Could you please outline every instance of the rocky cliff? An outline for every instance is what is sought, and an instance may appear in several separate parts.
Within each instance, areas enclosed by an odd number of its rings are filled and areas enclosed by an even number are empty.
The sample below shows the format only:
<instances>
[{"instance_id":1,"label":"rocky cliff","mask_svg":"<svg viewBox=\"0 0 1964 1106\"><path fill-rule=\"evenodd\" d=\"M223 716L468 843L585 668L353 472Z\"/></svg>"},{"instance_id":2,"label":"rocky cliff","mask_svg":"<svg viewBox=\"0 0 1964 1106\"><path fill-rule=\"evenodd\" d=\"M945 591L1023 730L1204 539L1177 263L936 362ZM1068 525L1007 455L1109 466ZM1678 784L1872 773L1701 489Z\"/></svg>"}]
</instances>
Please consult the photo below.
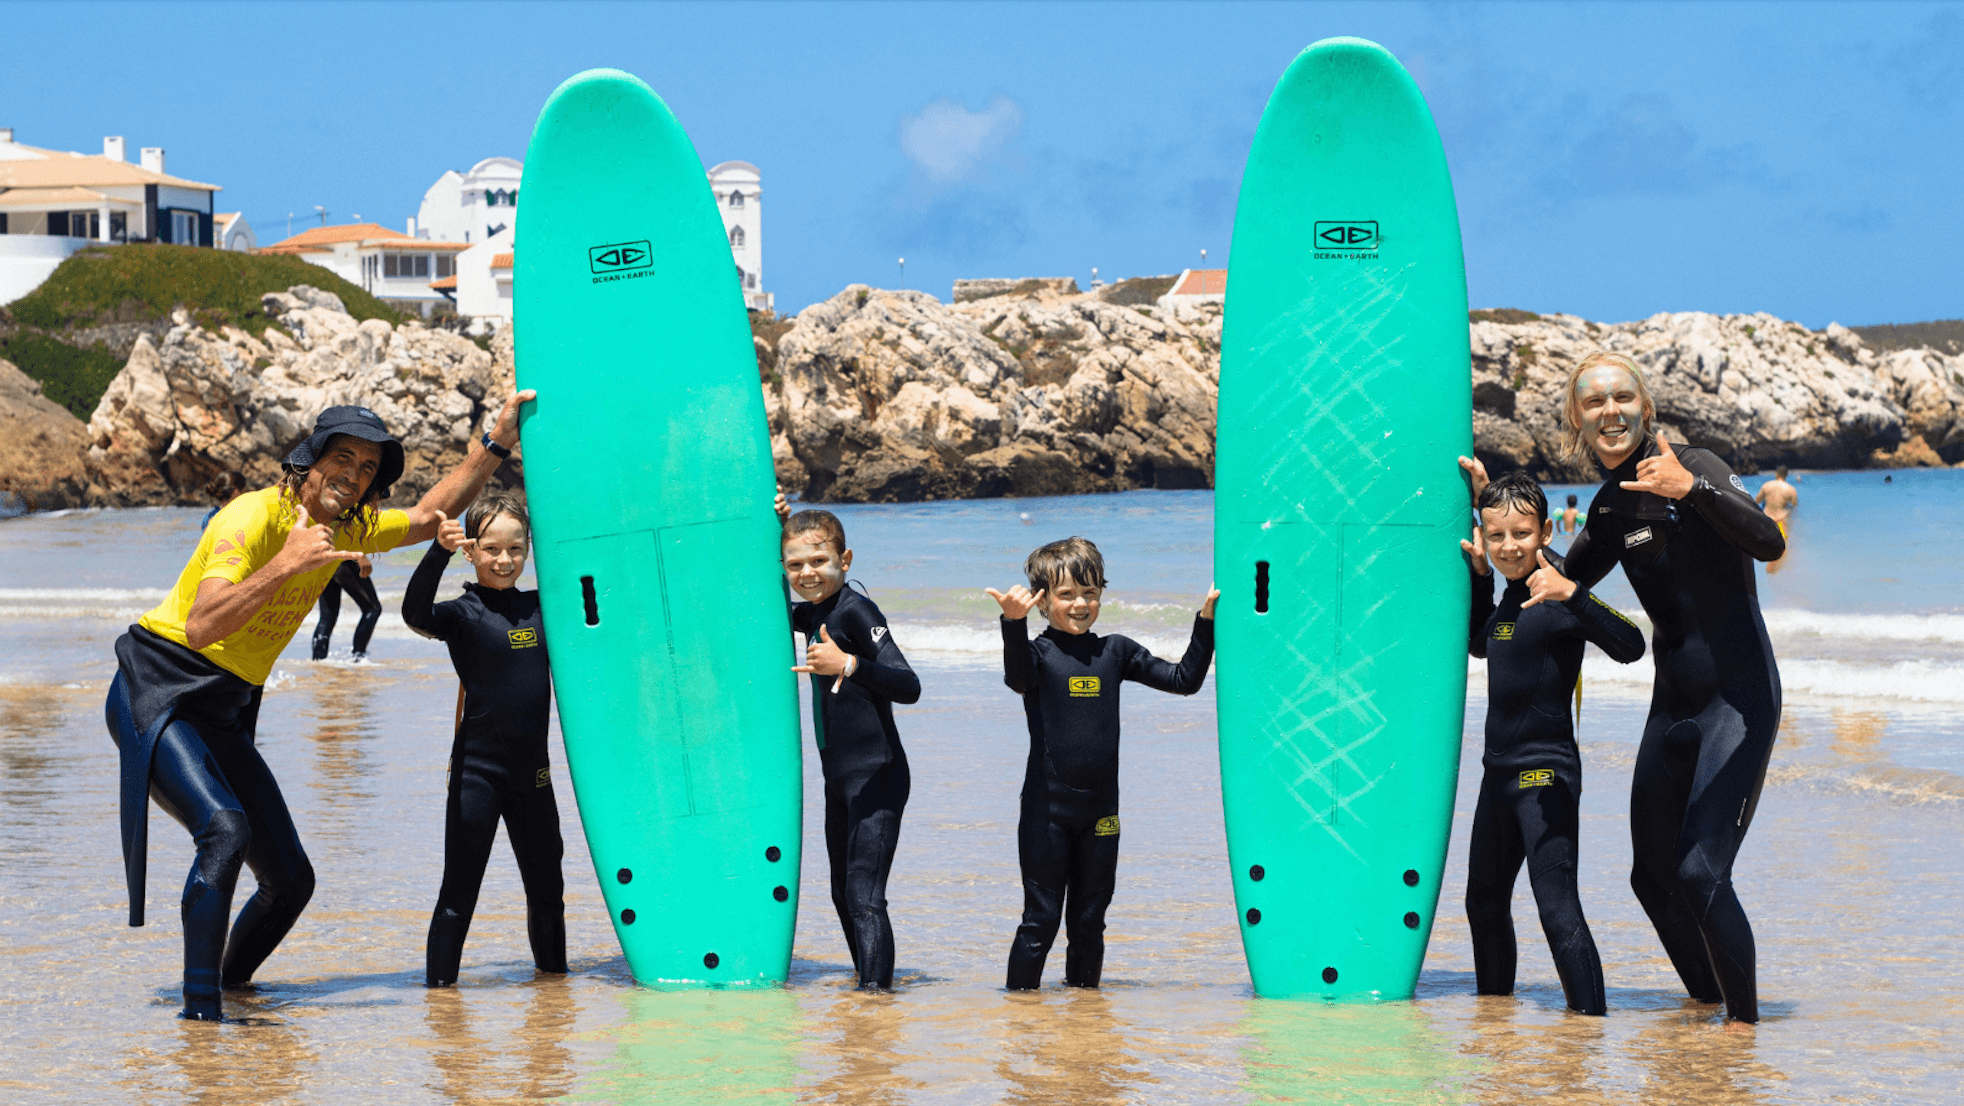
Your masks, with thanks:
<instances>
[{"instance_id":1,"label":"rocky cliff","mask_svg":"<svg viewBox=\"0 0 1964 1106\"><path fill-rule=\"evenodd\" d=\"M381 319L355 320L335 295L302 285L263 297L266 309L279 323L260 339L232 326L213 334L181 314L160 341L140 334L123 370L114 379L88 423L85 455L89 501L106 507L199 502L204 482L221 470L239 470L256 486L276 479L280 460L327 406L358 403L374 409L405 445L408 465L391 498L396 504L412 502L456 463L513 385L509 336L493 339L491 352L455 333L427 328L414 320L395 327Z\"/></svg>"},{"instance_id":2,"label":"rocky cliff","mask_svg":"<svg viewBox=\"0 0 1964 1106\"><path fill-rule=\"evenodd\" d=\"M1166 308L1073 291L1062 282L1004 282L1006 289L949 306L924 294L854 286L790 319L759 320L753 329L780 482L812 501L890 501L1211 486L1222 317L1218 303ZM404 440L410 466L392 501L410 503L457 461L513 383L511 331L498 333L485 348L453 332L351 317L335 296L304 285L263 297L277 323L259 339L230 326L213 331L180 316L161 338L142 334L86 428L0 368L0 489L35 507L196 503L210 474L235 468L256 482L272 480L281 457L329 404L362 403L376 410ZM1561 390L1568 369L1594 348L1624 350L1646 366L1664 428L1680 440L1712 448L1744 472L1781 463L1817 468L1964 462L1964 356L1924 348L1879 352L1839 325L1818 333L1768 315L1667 314L1612 326L1560 315L1487 310L1470 322L1476 449L1495 471L1522 468L1544 478L1592 478L1561 457ZM506 484L520 479L516 463L499 474Z\"/></svg>"}]
</instances>

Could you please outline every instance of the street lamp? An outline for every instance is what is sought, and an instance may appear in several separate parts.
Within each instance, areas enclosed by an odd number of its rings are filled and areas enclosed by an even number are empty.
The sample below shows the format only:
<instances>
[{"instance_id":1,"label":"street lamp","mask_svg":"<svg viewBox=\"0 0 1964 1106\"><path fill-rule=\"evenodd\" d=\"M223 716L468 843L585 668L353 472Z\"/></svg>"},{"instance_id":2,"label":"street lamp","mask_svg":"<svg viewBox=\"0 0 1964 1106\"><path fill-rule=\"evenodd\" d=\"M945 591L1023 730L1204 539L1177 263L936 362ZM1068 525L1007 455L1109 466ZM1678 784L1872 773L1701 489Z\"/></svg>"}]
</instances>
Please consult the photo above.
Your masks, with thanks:
<instances>
[{"instance_id":1,"label":"street lamp","mask_svg":"<svg viewBox=\"0 0 1964 1106\"><path fill-rule=\"evenodd\" d=\"M898 260L900 283L901 287L905 288L905 278L904 274L905 264L905 258L901 256Z\"/></svg>"},{"instance_id":2,"label":"street lamp","mask_svg":"<svg viewBox=\"0 0 1964 1106\"><path fill-rule=\"evenodd\" d=\"M1199 250L1200 255L1201 265L1204 269L1206 263L1207 253L1207 249L1203 248Z\"/></svg>"}]
</instances>

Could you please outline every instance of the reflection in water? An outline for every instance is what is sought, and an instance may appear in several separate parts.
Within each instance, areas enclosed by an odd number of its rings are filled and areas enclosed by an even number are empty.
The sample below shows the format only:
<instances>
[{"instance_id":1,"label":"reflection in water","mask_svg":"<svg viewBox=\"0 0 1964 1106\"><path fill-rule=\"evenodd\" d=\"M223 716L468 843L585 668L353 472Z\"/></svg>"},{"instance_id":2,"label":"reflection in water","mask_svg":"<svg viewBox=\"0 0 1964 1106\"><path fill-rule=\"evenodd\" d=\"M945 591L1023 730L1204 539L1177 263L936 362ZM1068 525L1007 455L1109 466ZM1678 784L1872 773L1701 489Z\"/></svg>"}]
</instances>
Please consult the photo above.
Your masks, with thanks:
<instances>
[{"instance_id":1,"label":"reflection in water","mask_svg":"<svg viewBox=\"0 0 1964 1106\"><path fill-rule=\"evenodd\" d=\"M1600 1080L1607 1018L1540 1009L1513 996L1476 996L1471 1037L1462 1049L1491 1061L1476 1081L1479 1101L1499 1106L1538 1096L1555 1096L1550 1100L1565 1102L1607 1102Z\"/></svg>"},{"instance_id":2,"label":"reflection in water","mask_svg":"<svg viewBox=\"0 0 1964 1106\"><path fill-rule=\"evenodd\" d=\"M379 686L393 683L370 668L353 668L331 665L317 665L309 672L313 702L306 714L317 721L309 737L319 749L318 778L313 786L330 799L329 809L342 812L330 833L338 830L347 823L351 802L374 798L366 747L378 731L377 720L371 710L371 700Z\"/></svg>"},{"instance_id":3,"label":"reflection in water","mask_svg":"<svg viewBox=\"0 0 1964 1106\"><path fill-rule=\"evenodd\" d=\"M612 1042L612 1054L590 1063L567 1100L607 1102L682 1102L724 1106L730 1103L793 1103L801 1073L797 1060L802 1016L793 994L781 988L671 992L634 988L620 992L621 1021L585 1039Z\"/></svg>"},{"instance_id":4,"label":"reflection in water","mask_svg":"<svg viewBox=\"0 0 1964 1106\"><path fill-rule=\"evenodd\" d=\"M896 1073L896 1067L910 1058L902 1048L903 1008L898 995L861 992L852 988L841 988L821 1020L810 1028L819 1036L819 1047L834 1061L833 1074L816 1084L805 1096L820 1101L882 1106L908 1102L907 1091L923 1088L924 1084Z\"/></svg>"},{"instance_id":5,"label":"reflection in water","mask_svg":"<svg viewBox=\"0 0 1964 1106\"><path fill-rule=\"evenodd\" d=\"M158 1066L155 1055L137 1051L126 1056L136 1090L127 1101L140 1102L182 1101L205 1106L222 1106L242 1102L280 1102L300 1096L307 1075L320 1060L296 1026L281 1024L236 1025L179 1021L171 1024L176 1046L164 1054L169 1066Z\"/></svg>"},{"instance_id":6,"label":"reflection in water","mask_svg":"<svg viewBox=\"0 0 1964 1106\"><path fill-rule=\"evenodd\" d=\"M1007 1102L1036 1104L1065 1103L1099 1106L1145 1100L1136 1091L1159 1082L1129 1051L1128 1024L1114 1014L1108 996L1095 989L1066 988L1059 990L1007 994L997 1018L996 1038L1003 1043L1003 1054L996 1064L997 1075L1008 1083Z\"/></svg>"},{"instance_id":7,"label":"reflection in water","mask_svg":"<svg viewBox=\"0 0 1964 1106\"><path fill-rule=\"evenodd\" d=\"M64 723L63 695L50 686L38 685L0 685L0 777L6 792L4 833L10 848L43 853L49 843L44 833L37 832L46 803L52 795L59 766L49 752L53 739ZM31 832L17 833L23 827Z\"/></svg>"},{"instance_id":8,"label":"reflection in water","mask_svg":"<svg viewBox=\"0 0 1964 1106\"><path fill-rule=\"evenodd\" d=\"M1464 1090L1472 1065L1456 1051L1453 1041L1437 1030L1423 1005L1412 1001L1378 1004L1305 1002L1257 999L1251 1002L1241 1028L1250 1041L1244 1052L1245 1084L1253 1103L1382 1104L1453 1102L1468 1100Z\"/></svg>"},{"instance_id":9,"label":"reflection in water","mask_svg":"<svg viewBox=\"0 0 1964 1106\"><path fill-rule=\"evenodd\" d=\"M485 989L435 988L426 990L425 1022L433 1038L431 1060L440 1079L428 1088L450 1102L463 1103L504 1100L531 1102L562 1097L572 1089L572 1056L566 1044L579 1010L565 977L542 976L533 982ZM524 1006L522 1029L490 1040L473 1029L471 1007L474 1003L487 1008Z\"/></svg>"},{"instance_id":10,"label":"reflection in water","mask_svg":"<svg viewBox=\"0 0 1964 1106\"><path fill-rule=\"evenodd\" d=\"M1687 1004L1682 1016L1659 1018L1624 1045L1625 1053L1648 1068L1641 1091L1645 1104L1694 1104L1698 1106L1745 1106L1766 1101L1774 1091L1786 1089L1786 1075L1758 1059L1757 1029L1740 1023L1719 1021L1710 1008Z\"/></svg>"},{"instance_id":11,"label":"reflection in water","mask_svg":"<svg viewBox=\"0 0 1964 1106\"><path fill-rule=\"evenodd\" d=\"M1874 762L1886 759L1880 740L1888 727L1889 717L1882 712L1847 710L1836 708L1831 711L1834 734L1830 747L1836 755L1856 762Z\"/></svg>"}]
</instances>

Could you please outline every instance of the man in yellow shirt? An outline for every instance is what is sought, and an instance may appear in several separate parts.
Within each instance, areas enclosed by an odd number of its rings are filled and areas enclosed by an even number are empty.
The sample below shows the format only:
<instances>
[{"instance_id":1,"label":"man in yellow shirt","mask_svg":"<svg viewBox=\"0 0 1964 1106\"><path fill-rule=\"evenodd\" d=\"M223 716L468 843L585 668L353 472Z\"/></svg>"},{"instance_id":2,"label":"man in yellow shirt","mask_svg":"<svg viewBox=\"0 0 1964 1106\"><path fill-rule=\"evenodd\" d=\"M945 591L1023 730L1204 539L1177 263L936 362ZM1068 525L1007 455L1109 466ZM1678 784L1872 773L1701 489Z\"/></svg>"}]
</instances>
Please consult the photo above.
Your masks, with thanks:
<instances>
[{"instance_id":1,"label":"man in yellow shirt","mask_svg":"<svg viewBox=\"0 0 1964 1106\"><path fill-rule=\"evenodd\" d=\"M407 511L378 507L405 468L404 449L373 412L362 406L332 406L319 416L312 434L289 453L277 485L239 496L216 513L170 594L116 643L119 670L105 706L110 734L121 750L122 831L132 926L144 924L148 795L192 834L198 851L181 899L185 950L183 1018L219 1020L221 987L243 987L292 926L314 891L314 874L275 779L253 744L263 685L278 657L341 562L432 538L444 516L462 513L518 441L517 410L534 392L515 394L463 462ZM258 887L226 935L231 900L241 865L251 867Z\"/></svg>"}]
</instances>

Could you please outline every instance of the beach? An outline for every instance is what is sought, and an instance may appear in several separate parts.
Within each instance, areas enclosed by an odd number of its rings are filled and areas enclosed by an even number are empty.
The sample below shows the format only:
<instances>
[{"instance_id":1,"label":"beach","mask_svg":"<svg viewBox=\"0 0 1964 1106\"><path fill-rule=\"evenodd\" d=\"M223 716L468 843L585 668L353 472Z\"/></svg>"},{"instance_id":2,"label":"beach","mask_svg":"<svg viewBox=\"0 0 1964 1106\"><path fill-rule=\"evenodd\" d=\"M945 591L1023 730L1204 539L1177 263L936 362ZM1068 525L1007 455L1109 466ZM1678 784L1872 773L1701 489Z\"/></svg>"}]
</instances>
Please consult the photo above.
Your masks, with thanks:
<instances>
[{"instance_id":1,"label":"beach","mask_svg":"<svg viewBox=\"0 0 1964 1106\"><path fill-rule=\"evenodd\" d=\"M1413 1002L1331 1005L1255 999L1240 954L1221 818L1212 685L1187 700L1126 687L1121 780L1125 831L1101 991L1063 988L1061 935L1042 992L1006 994L1002 967L1021 906L1014 833L1027 736L1020 704L1002 685L995 605L981 590L1015 583L1029 548L1074 533L1100 543L1111 581L1100 632L1128 634L1174 657L1211 578L1212 493L1188 491L837 508L856 554L853 575L880 604L925 687L921 704L895 711L915 779L888 892L899 954L893 994L858 994L826 885L817 759L806 731L805 858L792 977L784 989L667 992L635 987L615 944L584 844L556 728L551 741L565 835L569 976L534 974L516 870L500 834L455 989L423 988L423 940L441 869L443 800L455 679L442 645L415 637L399 619L401 594L421 547L382 556L374 577L387 609L367 664L346 660L353 613L344 610L333 660L309 663L304 624L268 682L259 735L319 875L313 904L221 1026L178 1022L181 932L173 902L192 851L188 836L152 810L148 927L128 929L117 826L116 755L101 722L113 640L176 579L205 512L186 508L67 512L0 520L0 610L11 628L0 695L0 984L16 1009L0 1033L0 1094L21 1101L1037 1103L1517 1102L1551 1095L1583 1103L1941 1102L1964 1083L1964 723L1964 472L1802 473L1789 558L1759 580L1787 699L1766 788L1734 877L1757 934L1762 1023L1749 1029L1687 1000L1629 888L1628 782L1649 693L1649 661L1620 668L1592 649L1583 668L1581 892L1610 986L1607 1019L1568 1014L1523 878L1515 889L1521 987L1513 997L1476 997L1462 899L1485 704L1483 666L1472 664L1453 840L1427 962ZM1642 613L1618 571L1601 594L1626 613ZM468 570L456 563L441 594L453 596Z\"/></svg>"}]
</instances>

